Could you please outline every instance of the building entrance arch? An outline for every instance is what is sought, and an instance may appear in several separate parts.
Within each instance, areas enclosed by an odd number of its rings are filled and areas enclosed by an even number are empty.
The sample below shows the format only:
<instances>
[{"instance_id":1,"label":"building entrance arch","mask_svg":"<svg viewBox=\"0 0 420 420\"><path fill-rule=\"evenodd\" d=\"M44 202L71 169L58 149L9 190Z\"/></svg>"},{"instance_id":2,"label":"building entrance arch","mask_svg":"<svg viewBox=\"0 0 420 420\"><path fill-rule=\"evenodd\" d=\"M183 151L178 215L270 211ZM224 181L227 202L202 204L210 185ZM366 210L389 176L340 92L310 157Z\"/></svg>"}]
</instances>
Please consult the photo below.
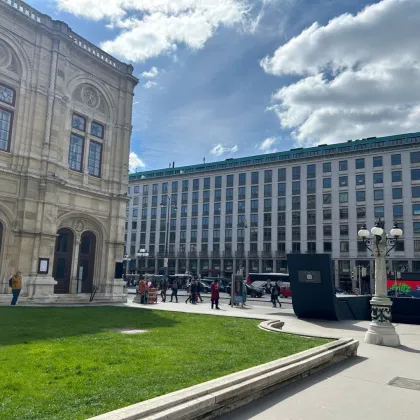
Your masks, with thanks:
<instances>
[{"instance_id":1,"label":"building entrance arch","mask_svg":"<svg viewBox=\"0 0 420 420\"><path fill-rule=\"evenodd\" d=\"M53 270L53 276L57 283L54 287L54 293L59 294L66 294L70 293L70 283L72 266L73 254L74 234L70 229L64 228L58 229L55 247Z\"/></svg>"}]
</instances>

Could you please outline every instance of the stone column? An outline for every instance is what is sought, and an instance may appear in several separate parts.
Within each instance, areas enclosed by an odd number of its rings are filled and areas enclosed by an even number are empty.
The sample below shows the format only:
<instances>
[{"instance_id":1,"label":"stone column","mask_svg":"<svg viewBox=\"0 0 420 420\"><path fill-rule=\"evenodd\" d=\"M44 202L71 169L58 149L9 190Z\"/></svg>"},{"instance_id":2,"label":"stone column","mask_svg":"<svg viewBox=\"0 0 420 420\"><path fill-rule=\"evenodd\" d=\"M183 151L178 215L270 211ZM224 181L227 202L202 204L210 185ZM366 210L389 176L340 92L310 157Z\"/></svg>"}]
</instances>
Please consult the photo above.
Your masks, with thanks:
<instances>
[{"instance_id":1,"label":"stone column","mask_svg":"<svg viewBox=\"0 0 420 420\"><path fill-rule=\"evenodd\" d=\"M375 293L371 301L371 312L372 320L365 335L365 343L395 347L400 346L400 341L394 327L391 322L391 311L392 301L387 297L386 274L386 264L387 242L386 234L384 231L380 239L374 236L372 243L372 249L375 259Z\"/></svg>"},{"instance_id":2,"label":"stone column","mask_svg":"<svg viewBox=\"0 0 420 420\"><path fill-rule=\"evenodd\" d=\"M78 265L80 245L81 239L80 235L76 235L78 236L75 238L72 263L71 274L70 293L73 294L77 294L78 292L77 288L78 270ZM80 291L81 289L81 284L80 285ZM81 278L80 281L81 282Z\"/></svg>"}]
</instances>

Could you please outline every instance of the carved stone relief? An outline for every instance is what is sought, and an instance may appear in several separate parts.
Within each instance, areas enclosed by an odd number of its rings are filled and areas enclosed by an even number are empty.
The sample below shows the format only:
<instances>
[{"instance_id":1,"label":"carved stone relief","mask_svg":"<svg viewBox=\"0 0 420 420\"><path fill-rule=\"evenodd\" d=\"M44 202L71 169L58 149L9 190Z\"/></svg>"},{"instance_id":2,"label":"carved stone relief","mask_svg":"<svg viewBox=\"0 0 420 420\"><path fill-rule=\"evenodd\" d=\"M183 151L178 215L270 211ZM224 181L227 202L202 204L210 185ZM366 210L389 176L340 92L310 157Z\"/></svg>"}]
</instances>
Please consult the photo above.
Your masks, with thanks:
<instances>
[{"instance_id":1,"label":"carved stone relief","mask_svg":"<svg viewBox=\"0 0 420 420\"><path fill-rule=\"evenodd\" d=\"M85 84L80 86L74 91L73 95L73 99L86 105L91 108L98 110L104 114L108 114L108 107L105 99L103 95L94 87L90 85Z\"/></svg>"}]
</instances>

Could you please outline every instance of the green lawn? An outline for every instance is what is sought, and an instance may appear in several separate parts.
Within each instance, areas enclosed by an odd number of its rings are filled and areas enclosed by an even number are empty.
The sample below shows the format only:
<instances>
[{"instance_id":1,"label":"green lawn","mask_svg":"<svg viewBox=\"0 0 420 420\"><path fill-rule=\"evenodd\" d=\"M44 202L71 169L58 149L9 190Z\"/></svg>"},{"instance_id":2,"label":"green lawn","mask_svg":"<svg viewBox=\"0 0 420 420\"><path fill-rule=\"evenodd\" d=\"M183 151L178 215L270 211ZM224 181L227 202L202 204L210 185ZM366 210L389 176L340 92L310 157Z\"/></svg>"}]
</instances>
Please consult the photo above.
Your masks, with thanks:
<instances>
[{"instance_id":1,"label":"green lawn","mask_svg":"<svg viewBox=\"0 0 420 420\"><path fill-rule=\"evenodd\" d=\"M43 419L83 419L135 403L314 347L328 341L266 332L257 328L259 321L255 320L144 310L120 307L44 308L18 307L2 307L0 311L0 419ZM125 335L111 330L128 328L146 329L150 332L137 335Z\"/></svg>"}]
</instances>

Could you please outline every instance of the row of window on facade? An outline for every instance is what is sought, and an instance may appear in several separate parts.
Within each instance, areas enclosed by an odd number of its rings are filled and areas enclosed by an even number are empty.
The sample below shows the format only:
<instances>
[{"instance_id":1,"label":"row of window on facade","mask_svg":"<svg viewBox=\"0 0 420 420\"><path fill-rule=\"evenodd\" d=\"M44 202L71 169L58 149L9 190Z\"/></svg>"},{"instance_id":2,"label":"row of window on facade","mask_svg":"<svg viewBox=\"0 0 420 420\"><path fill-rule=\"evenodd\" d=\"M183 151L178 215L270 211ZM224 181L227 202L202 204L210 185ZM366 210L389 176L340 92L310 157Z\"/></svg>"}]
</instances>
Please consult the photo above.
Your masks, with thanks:
<instances>
[{"instance_id":1,"label":"row of window on facade","mask_svg":"<svg viewBox=\"0 0 420 420\"><path fill-rule=\"evenodd\" d=\"M307 179L316 178L316 164L309 164L307 167ZM292 180L301 180L301 166L292 167ZM286 168L280 168L276 171L278 172L277 181L282 182L287 181ZM383 167L383 160L382 156L372 157L373 164L373 168L379 168ZM269 183L273 182L273 170L264 170L264 183ZM247 184L248 173L238 173L238 186ZM396 166L401 165L401 154L393 154L391 157L391 165ZM365 169L365 158L359 158L355 160L355 170ZM259 184L259 171L250 172L251 185ZM420 163L420 152L411 152L410 157L411 163ZM348 160L343 160L339 162L339 171L343 172L348 170ZM332 169L331 162L323 162L323 173L331 173ZM214 179L214 188L222 188L222 176L216 176ZM234 186L234 175L226 175L226 187ZM207 177L203 179L203 189L211 189L211 177ZM192 179L192 189L195 191L200 189L200 178ZM161 194L168 194L168 181L161 184ZM178 192L179 181L173 181L171 187L171 193ZM189 190L189 180L180 181L184 192ZM152 184L152 194L155 195L159 194L159 184ZM143 185L143 195L149 195L149 184ZM133 186L133 194L140 194L140 184ZM375 174L374 176L374 183L382 183L377 180L375 182ZM360 183L363 177L358 177ZM131 193L131 187L129 187L129 193ZM325 188L331 188L331 184L330 186Z\"/></svg>"},{"instance_id":2,"label":"row of window on facade","mask_svg":"<svg viewBox=\"0 0 420 420\"><path fill-rule=\"evenodd\" d=\"M287 195L287 183L279 183L277 189L277 197L283 197ZM292 196L301 194L301 185L300 181L293 181L291 190ZM308 180L307 185L306 194L316 194L316 184L315 180ZM373 181L374 185L384 184L383 173L373 173ZM391 175L393 183L402 182L402 171L392 171ZM272 184L265 184L263 192L264 199L272 197ZM225 201L234 200L234 188L227 188L225 192ZM356 174L356 186L365 186L365 174ZM411 181L420 181L420 169L413 169L411 172ZM392 194L394 199L402 199L402 188L392 188ZM218 189L214 191L214 203L222 202L222 190ZM341 176L339 179L339 188L348 187L348 176ZM238 187L238 200L246 199L246 187ZM250 198L255 199L259 197L259 186L252 186L251 191ZM323 178L323 189L332 189L331 178ZM412 189L412 198L420 198L420 186L414 186ZM211 202L209 189L202 192L203 203ZM170 205L175 207L178 203L178 194L176 193L170 197ZM188 193L183 192L181 196L181 204L189 204L189 199ZM192 192L192 203L199 203L199 192ZM383 188L374 190L375 200L380 200L383 198L375 198L383 194ZM148 207L149 203L149 198L147 195L142 197L142 207ZM159 201L158 196L153 195L151 201L151 206L156 207ZM160 201L161 206L168 206L168 196L164 195ZM365 191L357 191L358 198L357 201L364 201ZM324 193L324 203L328 205L328 199L331 199L331 194ZM132 197L133 206L139 205L139 197ZM340 193L340 202L345 202L346 192ZM215 208L220 206L215 204Z\"/></svg>"},{"instance_id":3,"label":"row of window on facade","mask_svg":"<svg viewBox=\"0 0 420 420\"><path fill-rule=\"evenodd\" d=\"M74 171L83 172L84 156L85 147L87 140L89 144L87 170L89 175L101 177L102 146L105 129L103 125L95 121L89 121L87 117L74 113L72 116L72 132L70 138L70 142L68 162L69 168ZM7 106L0 106L0 150L6 151L10 151L16 99L15 91L10 87L0 83L0 102Z\"/></svg>"}]
</instances>

